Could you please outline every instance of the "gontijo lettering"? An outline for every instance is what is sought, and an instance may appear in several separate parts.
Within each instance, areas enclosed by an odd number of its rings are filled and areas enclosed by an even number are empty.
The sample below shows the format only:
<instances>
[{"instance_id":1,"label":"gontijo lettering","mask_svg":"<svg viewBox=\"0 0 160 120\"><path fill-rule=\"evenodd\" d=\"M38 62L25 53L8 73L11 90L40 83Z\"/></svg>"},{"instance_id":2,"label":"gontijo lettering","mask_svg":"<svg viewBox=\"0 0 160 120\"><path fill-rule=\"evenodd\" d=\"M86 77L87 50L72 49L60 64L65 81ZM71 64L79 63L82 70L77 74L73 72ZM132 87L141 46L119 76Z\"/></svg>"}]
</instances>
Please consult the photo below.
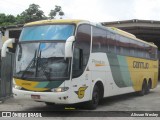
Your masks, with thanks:
<instances>
[{"instance_id":1,"label":"gontijo lettering","mask_svg":"<svg viewBox=\"0 0 160 120\"><path fill-rule=\"evenodd\" d=\"M146 69L150 68L149 67L149 63L142 62L134 61L133 61L133 68Z\"/></svg>"}]
</instances>

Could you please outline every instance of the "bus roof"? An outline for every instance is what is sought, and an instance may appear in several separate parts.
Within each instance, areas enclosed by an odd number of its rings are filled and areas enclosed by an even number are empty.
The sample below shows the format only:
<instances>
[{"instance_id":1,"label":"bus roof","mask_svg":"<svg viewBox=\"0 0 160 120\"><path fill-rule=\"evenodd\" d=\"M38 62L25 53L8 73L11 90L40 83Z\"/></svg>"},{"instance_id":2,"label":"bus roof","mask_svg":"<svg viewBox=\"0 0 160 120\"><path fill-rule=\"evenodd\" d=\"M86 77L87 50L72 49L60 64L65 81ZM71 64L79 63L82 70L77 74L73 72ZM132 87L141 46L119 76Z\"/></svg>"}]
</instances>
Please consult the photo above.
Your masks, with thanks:
<instances>
[{"instance_id":1,"label":"bus roof","mask_svg":"<svg viewBox=\"0 0 160 120\"><path fill-rule=\"evenodd\" d=\"M84 20L68 19L52 19L50 20L42 20L28 23L23 26L27 26L38 25L46 24L50 24L63 23L70 23L68 24L72 23L77 24L81 22L89 22Z\"/></svg>"}]
</instances>

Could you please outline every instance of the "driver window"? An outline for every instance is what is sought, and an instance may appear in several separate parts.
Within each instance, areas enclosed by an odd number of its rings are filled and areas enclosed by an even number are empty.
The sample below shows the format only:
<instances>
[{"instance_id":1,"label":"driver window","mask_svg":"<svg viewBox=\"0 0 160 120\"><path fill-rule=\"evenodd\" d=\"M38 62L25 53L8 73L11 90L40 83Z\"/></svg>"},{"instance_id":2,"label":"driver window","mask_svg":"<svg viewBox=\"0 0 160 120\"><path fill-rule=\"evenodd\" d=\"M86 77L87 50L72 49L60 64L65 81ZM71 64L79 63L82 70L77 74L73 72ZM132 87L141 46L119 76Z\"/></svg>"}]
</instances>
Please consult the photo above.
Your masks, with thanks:
<instances>
[{"instance_id":1,"label":"driver window","mask_svg":"<svg viewBox=\"0 0 160 120\"><path fill-rule=\"evenodd\" d=\"M74 46L73 64L73 77L77 77L81 75L84 71L87 65L90 53L90 49L91 33L91 26L86 24L82 24L84 25L80 25L78 28L76 36L76 40Z\"/></svg>"}]
</instances>

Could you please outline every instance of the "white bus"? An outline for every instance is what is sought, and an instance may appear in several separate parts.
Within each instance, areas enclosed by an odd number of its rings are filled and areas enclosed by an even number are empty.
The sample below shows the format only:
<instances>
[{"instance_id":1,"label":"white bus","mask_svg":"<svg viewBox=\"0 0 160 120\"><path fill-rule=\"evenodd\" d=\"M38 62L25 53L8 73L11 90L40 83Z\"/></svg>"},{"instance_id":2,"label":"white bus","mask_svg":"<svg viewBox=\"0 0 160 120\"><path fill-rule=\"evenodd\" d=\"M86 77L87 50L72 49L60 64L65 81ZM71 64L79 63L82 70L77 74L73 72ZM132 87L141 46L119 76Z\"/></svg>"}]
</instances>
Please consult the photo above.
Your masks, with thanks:
<instances>
[{"instance_id":1,"label":"white bus","mask_svg":"<svg viewBox=\"0 0 160 120\"><path fill-rule=\"evenodd\" d=\"M149 90L157 86L158 78L158 70L157 47L156 45L145 42L128 33L122 31L115 28L107 28L100 25L93 24L90 22L82 20L44 20L26 24L23 29L17 46L15 61L15 66L13 82L14 84L13 92L16 99L25 99L44 102L47 104L53 103L58 104L71 104L83 102L91 109L95 109L102 98L117 95L134 92L137 92L142 95L147 94Z\"/></svg>"}]
</instances>

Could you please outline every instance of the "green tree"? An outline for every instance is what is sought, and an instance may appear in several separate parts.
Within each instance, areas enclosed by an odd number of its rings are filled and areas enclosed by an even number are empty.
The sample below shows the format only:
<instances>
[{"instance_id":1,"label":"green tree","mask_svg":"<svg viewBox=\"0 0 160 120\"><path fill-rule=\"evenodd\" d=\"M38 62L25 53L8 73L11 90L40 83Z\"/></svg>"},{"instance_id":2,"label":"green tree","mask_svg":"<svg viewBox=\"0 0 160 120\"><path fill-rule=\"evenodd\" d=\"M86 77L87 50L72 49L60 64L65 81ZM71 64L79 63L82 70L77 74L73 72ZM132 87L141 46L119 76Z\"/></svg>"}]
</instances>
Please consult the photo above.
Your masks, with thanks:
<instances>
[{"instance_id":1,"label":"green tree","mask_svg":"<svg viewBox=\"0 0 160 120\"><path fill-rule=\"evenodd\" d=\"M54 19L56 15L57 14L55 10L51 10L49 15L51 19Z\"/></svg>"},{"instance_id":2,"label":"green tree","mask_svg":"<svg viewBox=\"0 0 160 120\"><path fill-rule=\"evenodd\" d=\"M58 14L62 20L62 16L64 15L64 11L63 13L61 6L59 6L55 5L55 9L50 11L49 15L50 19L55 19L56 15Z\"/></svg>"},{"instance_id":3,"label":"green tree","mask_svg":"<svg viewBox=\"0 0 160 120\"><path fill-rule=\"evenodd\" d=\"M12 15L7 15L5 20L6 22L15 24L16 20L16 17Z\"/></svg>"},{"instance_id":4,"label":"green tree","mask_svg":"<svg viewBox=\"0 0 160 120\"><path fill-rule=\"evenodd\" d=\"M34 4L29 5L29 8L24 11L19 15L17 15L17 23L20 24L29 22L33 22L34 21L47 19L47 17L45 16L43 11L39 9L40 7L41 6Z\"/></svg>"},{"instance_id":5,"label":"green tree","mask_svg":"<svg viewBox=\"0 0 160 120\"><path fill-rule=\"evenodd\" d=\"M0 16L0 24L3 24L5 22L6 16L4 13L1 13Z\"/></svg>"},{"instance_id":6,"label":"green tree","mask_svg":"<svg viewBox=\"0 0 160 120\"><path fill-rule=\"evenodd\" d=\"M14 25L16 24L16 18L12 15L6 15L3 13L1 13L0 16L0 26Z\"/></svg>"},{"instance_id":7,"label":"green tree","mask_svg":"<svg viewBox=\"0 0 160 120\"><path fill-rule=\"evenodd\" d=\"M20 14L15 17L16 16L11 15L7 15L3 13L0 13L0 26L6 26L10 25L23 24L29 22L31 22L41 20L47 19L47 17L45 16L43 11L41 9L40 11L40 6L35 4L33 4L29 5L29 8L24 11ZM52 19L54 19L58 14L62 20L62 16L64 15L64 11L63 13L61 6L58 6L56 5L53 11L52 9L49 14L49 18Z\"/></svg>"}]
</instances>

